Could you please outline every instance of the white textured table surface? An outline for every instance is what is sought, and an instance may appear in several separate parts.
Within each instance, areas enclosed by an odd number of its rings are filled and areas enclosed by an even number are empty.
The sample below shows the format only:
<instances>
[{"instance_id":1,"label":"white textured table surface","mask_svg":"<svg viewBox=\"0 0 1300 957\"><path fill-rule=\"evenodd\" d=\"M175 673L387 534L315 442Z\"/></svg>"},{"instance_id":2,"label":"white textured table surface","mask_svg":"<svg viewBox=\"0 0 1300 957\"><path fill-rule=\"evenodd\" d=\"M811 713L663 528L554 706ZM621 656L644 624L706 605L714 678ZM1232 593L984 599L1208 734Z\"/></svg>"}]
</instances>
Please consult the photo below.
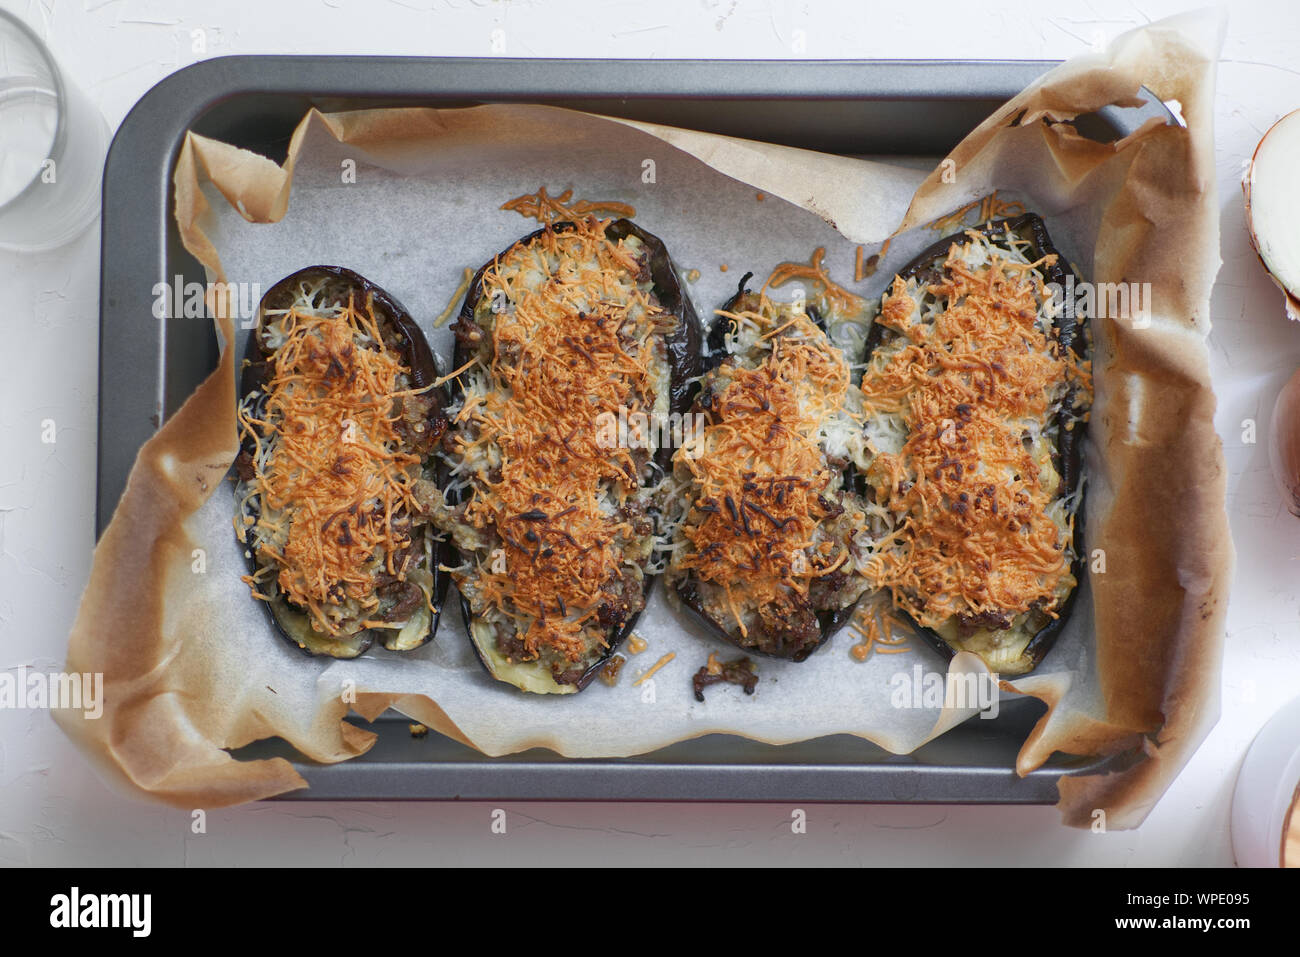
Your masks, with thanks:
<instances>
[{"instance_id":1,"label":"white textured table surface","mask_svg":"<svg viewBox=\"0 0 1300 957\"><path fill-rule=\"evenodd\" d=\"M1242 162L1274 119L1300 105L1300 72L1292 64L1300 39L1300 8L1288 0L1232 3L1218 82L1216 132L1224 262L1214 294L1211 345L1229 473L1228 507L1239 555L1229 614L1221 721L1140 830L1099 834L1063 829L1053 808L811 805L806 834L791 834L791 808L777 805L507 804L509 831L493 835L490 804L281 803L210 812L205 835L190 834L190 814L123 798L108 790L44 712L0 710L0 862L8 864L286 864L761 863L1230 865L1228 815L1233 783L1247 745L1263 722L1300 689L1299 522L1286 514L1269 478L1266 443L1243 444L1243 420L1254 419L1265 437L1275 395L1300 360L1300 328L1287 328L1278 293L1266 279L1245 237L1239 180ZM753 0L580 3L467 0L287 0L258 4L213 0L202 5L171 0L0 0L40 32L74 81L91 95L113 128L151 85L199 57L249 53L786 58L802 30L803 55L812 58L1066 58L1126 29L1198 4L1112 0L1026 3L757 2ZM98 230L62 249L37 256L0 253L0 342L0 669L58 669L91 556L96 431ZM57 423L57 443L40 441L45 418ZM207 49L192 52L199 29Z\"/></svg>"}]
</instances>

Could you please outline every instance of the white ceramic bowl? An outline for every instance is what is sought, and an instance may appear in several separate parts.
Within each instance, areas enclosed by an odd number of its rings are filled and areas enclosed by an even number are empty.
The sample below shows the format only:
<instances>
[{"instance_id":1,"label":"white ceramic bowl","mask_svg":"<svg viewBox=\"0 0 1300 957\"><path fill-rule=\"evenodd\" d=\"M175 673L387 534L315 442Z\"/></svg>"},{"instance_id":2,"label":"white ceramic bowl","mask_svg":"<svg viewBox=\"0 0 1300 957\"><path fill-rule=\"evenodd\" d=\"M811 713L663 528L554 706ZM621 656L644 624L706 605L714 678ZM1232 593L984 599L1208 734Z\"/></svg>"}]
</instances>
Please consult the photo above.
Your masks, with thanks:
<instances>
[{"instance_id":1,"label":"white ceramic bowl","mask_svg":"<svg viewBox=\"0 0 1300 957\"><path fill-rule=\"evenodd\" d=\"M1262 728L1249 748L1238 777L1231 808L1231 836L1237 864L1243 867L1279 867L1282 863L1284 826L1300 785L1300 697L1278 711ZM1300 866L1300 861L1292 860L1290 866Z\"/></svg>"}]
</instances>

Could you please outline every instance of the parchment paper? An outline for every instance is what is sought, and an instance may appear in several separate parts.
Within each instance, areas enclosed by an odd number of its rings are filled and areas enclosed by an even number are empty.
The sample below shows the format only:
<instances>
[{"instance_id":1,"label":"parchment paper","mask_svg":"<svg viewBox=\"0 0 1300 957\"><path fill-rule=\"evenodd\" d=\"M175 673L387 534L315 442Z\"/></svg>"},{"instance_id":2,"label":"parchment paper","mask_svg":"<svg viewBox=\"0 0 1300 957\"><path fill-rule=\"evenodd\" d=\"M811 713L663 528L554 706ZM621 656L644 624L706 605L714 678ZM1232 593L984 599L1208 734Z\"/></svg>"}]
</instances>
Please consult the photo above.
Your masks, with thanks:
<instances>
[{"instance_id":1,"label":"parchment paper","mask_svg":"<svg viewBox=\"0 0 1300 957\"><path fill-rule=\"evenodd\" d=\"M1211 159L1213 71L1222 25L1201 14L1162 22L1120 37L1110 49L1060 66L983 123L928 177L907 169L537 106L489 106L458 110L384 110L307 116L294 134L285 165L189 133L175 169L177 216L183 238L214 281L269 285L293 270L319 263L347 265L403 301L444 359L450 354L449 330L432 328L463 275L536 225L498 206L538 187L635 205L639 224L664 239L681 273L701 273L685 286L706 322L749 269L761 277L782 260L804 260L821 245L834 278L872 300L914 253L937 237L924 225L994 190L1045 217L1056 243L1088 279L1152 283L1150 327L1106 320L1095 323L1096 398L1087 446L1087 547L1104 551L1105 571L1086 580L1067 628L1036 673L1003 687L1043 699L1050 708L1023 746L1017 769L1026 774L1059 750L1083 755L1133 751L1139 759L1124 773L1060 780L1063 818L1071 824L1090 824L1102 808L1110 828L1137 824L1213 724L1232 550L1224 510L1224 472L1207 366L1208 296L1219 261ZM141 451L119 508L97 548L92 574L70 641L67 670L105 673L105 714L98 721L59 711L60 724L119 781L182 806L216 806L270 796L304 785L286 760L237 762L224 751L276 734L316 761L341 761L369 748L374 736L341 720L350 709L370 719L389 706L492 756L541 745L574 757L633 755L711 732L725 732L777 743L848 732L904 754L972 715L973 708L896 708L897 675L946 670L941 658L913 640L909 652L853 661L847 630L802 665L759 660L760 684L752 698L724 685L694 703L689 678L712 650L730 656L666 607L657 589L637 631L650 646L630 659L616 688L596 683L576 697L525 696L488 678L474 661L451 595L436 640L413 654L374 652L348 663L308 658L277 636L239 578L247 569L232 530L233 497L225 475L236 453L234 376L247 333L237 309L210 296L223 349L219 367ZM1129 104L1143 82L1164 99L1178 98L1187 126L1152 124L1115 145L1084 140L1064 121L1110 103ZM894 236L875 276L852 284L855 243L873 253ZM677 657L639 688L632 682L669 652ZM958 655L953 670L983 670L974 656Z\"/></svg>"}]
</instances>

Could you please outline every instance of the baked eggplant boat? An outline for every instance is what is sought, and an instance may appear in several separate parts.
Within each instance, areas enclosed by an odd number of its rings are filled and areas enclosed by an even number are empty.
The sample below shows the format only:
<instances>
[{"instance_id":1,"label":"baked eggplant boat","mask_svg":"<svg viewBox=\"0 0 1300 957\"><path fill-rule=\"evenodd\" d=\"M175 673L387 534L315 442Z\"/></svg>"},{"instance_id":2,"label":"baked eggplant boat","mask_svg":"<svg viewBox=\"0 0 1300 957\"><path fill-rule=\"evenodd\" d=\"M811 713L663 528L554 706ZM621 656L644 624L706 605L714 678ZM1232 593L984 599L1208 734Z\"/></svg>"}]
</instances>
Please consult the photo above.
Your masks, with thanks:
<instances>
[{"instance_id":1,"label":"baked eggplant boat","mask_svg":"<svg viewBox=\"0 0 1300 957\"><path fill-rule=\"evenodd\" d=\"M237 535L245 545L251 573L243 578L284 636L309 654L351 659L365 651L376 638L389 650L407 651L433 638L449 579L440 569L442 545L434 527L416 503L438 491L438 446L447 427L445 390L438 384L439 370L425 338L404 308L383 290L350 269L314 265L276 282L261 300L242 368L238 414L241 450L235 462Z\"/></svg>"},{"instance_id":2,"label":"baked eggplant boat","mask_svg":"<svg viewBox=\"0 0 1300 957\"><path fill-rule=\"evenodd\" d=\"M857 568L867 554L864 503L853 488L855 465L866 463L859 390L852 384L849 364L828 336L815 307L772 302L763 294L745 292L745 279L738 293L720 312L707 338L710 369L704 376L692 410L701 420L693 441L676 450L673 474L687 512L677 527L665 580L670 592L713 635L755 654L802 662L847 621L868 584Z\"/></svg>"},{"instance_id":3,"label":"baked eggplant boat","mask_svg":"<svg viewBox=\"0 0 1300 957\"><path fill-rule=\"evenodd\" d=\"M890 591L895 607L942 653L974 652L996 673L1016 676L1034 669L1063 627L1082 574L1082 500L1080 445L1091 402L1088 319L1052 292L1065 288L1070 266L1053 247L1040 218L1027 214L945 238L926 250L894 279L867 338L862 382L870 460L863 472L873 553L865 568L874 586Z\"/></svg>"},{"instance_id":4,"label":"baked eggplant boat","mask_svg":"<svg viewBox=\"0 0 1300 957\"><path fill-rule=\"evenodd\" d=\"M701 330L661 241L627 220L588 219L551 225L518 240L476 273L454 328L457 377L444 451L451 478L443 498L424 505L460 552L455 577L472 646L489 675L526 692L566 694L583 690L631 631L661 562L658 500L672 451L659 426L685 411L690 383L699 373Z\"/></svg>"}]
</instances>

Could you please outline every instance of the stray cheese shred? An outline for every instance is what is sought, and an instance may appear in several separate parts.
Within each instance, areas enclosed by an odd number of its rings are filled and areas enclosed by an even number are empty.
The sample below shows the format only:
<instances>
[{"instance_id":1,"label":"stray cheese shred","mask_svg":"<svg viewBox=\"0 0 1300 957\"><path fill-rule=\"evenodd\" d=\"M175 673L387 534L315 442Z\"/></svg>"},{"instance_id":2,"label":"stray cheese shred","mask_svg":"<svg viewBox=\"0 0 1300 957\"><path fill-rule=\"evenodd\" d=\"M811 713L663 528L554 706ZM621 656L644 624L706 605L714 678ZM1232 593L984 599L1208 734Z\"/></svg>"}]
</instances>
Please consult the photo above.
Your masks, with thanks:
<instances>
[{"instance_id":1,"label":"stray cheese shred","mask_svg":"<svg viewBox=\"0 0 1300 957\"><path fill-rule=\"evenodd\" d=\"M905 636L895 636L892 629L896 621L889 612L888 605L880 601L878 596L885 593L877 593L867 604L859 608L850 624L850 629L863 640L851 647L850 652L854 659L860 662L868 660L874 653L889 654L903 653L910 650Z\"/></svg>"},{"instance_id":2,"label":"stray cheese shred","mask_svg":"<svg viewBox=\"0 0 1300 957\"><path fill-rule=\"evenodd\" d=\"M521 195L503 204L501 209L516 212L525 217L534 219L544 225L565 221L579 222L589 216L605 215L613 217L635 218L636 209L629 204L612 201L595 201L573 200L573 190L569 189L552 198L542 186L534 193Z\"/></svg>"},{"instance_id":3,"label":"stray cheese shred","mask_svg":"<svg viewBox=\"0 0 1300 957\"><path fill-rule=\"evenodd\" d=\"M675 652L669 652L663 656L643 674L633 682L633 687L637 687L654 676L660 670L676 658Z\"/></svg>"},{"instance_id":4,"label":"stray cheese shred","mask_svg":"<svg viewBox=\"0 0 1300 957\"><path fill-rule=\"evenodd\" d=\"M821 297L828 312L835 316L848 316L860 312L865 303L863 299L833 281L824 265L825 247L817 247L808 263L783 262L775 268L761 290L765 293L768 288L775 288L797 279L805 279L822 287Z\"/></svg>"},{"instance_id":5,"label":"stray cheese shred","mask_svg":"<svg viewBox=\"0 0 1300 957\"><path fill-rule=\"evenodd\" d=\"M969 214L978 209L974 221L978 225L998 218L1015 216L1026 212L1021 202L1000 200L996 190L991 193L967 204L947 215L933 221L927 225L928 229L946 234L962 228Z\"/></svg>"}]
</instances>

